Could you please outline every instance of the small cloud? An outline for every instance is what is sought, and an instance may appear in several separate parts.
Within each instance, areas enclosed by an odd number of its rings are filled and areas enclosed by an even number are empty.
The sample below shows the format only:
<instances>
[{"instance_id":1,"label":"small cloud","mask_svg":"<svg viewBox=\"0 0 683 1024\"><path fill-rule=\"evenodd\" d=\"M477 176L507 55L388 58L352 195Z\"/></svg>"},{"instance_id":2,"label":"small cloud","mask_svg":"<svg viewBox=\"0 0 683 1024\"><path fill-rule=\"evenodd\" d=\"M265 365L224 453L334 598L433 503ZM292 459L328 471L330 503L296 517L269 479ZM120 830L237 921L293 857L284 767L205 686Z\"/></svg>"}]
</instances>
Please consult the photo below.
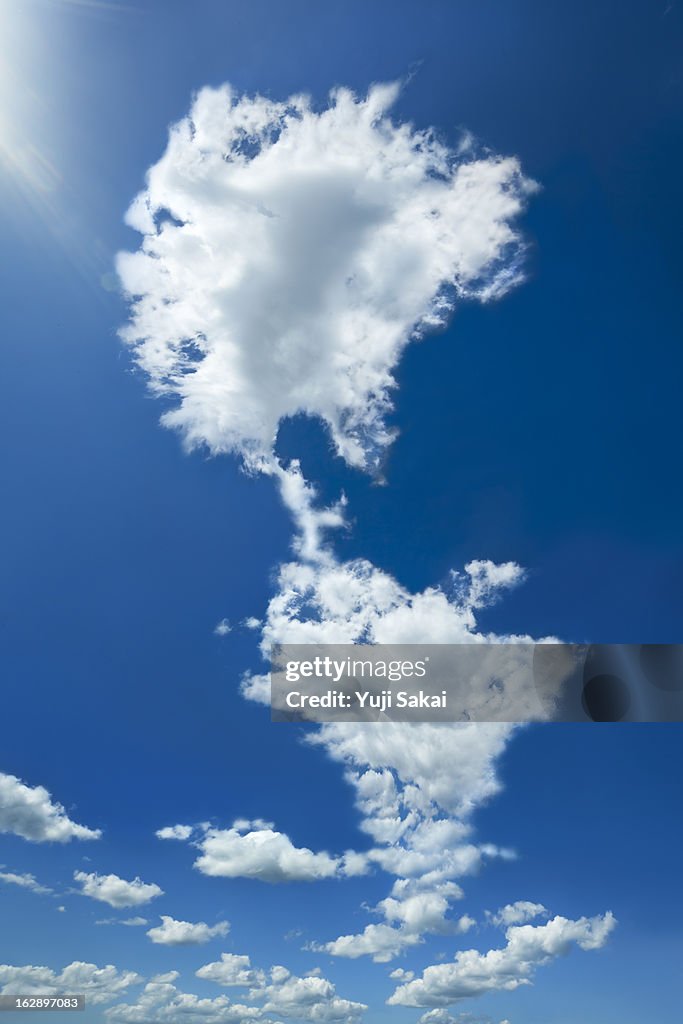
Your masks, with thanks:
<instances>
[{"instance_id":1,"label":"small cloud","mask_svg":"<svg viewBox=\"0 0 683 1024\"><path fill-rule=\"evenodd\" d=\"M460 934L464 934L476 925L476 921L469 915L465 914L458 919L456 926L456 931Z\"/></svg>"},{"instance_id":2,"label":"small cloud","mask_svg":"<svg viewBox=\"0 0 683 1024\"><path fill-rule=\"evenodd\" d=\"M227 618L222 618L217 624L214 629L214 634L220 637L226 636L228 634L233 630Z\"/></svg>"},{"instance_id":3,"label":"small cloud","mask_svg":"<svg viewBox=\"0 0 683 1024\"><path fill-rule=\"evenodd\" d=\"M538 917L548 917L548 912L542 904L528 901L519 901L505 906L494 913L487 911L486 916L492 925L505 929L512 926L525 924Z\"/></svg>"},{"instance_id":4,"label":"small cloud","mask_svg":"<svg viewBox=\"0 0 683 1024\"><path fill-rule=\"evenodd\" d=\"M178 978L180 976L178 971L172 971L171 971L153 976L150 980L151 984L173 984ZM501 1023L505 1024L505 1022Z\"/></svg>"},{"instance_id":5,"label":"small cloud","mask_svg":"<svg viewBox=\"0 0 683 1024\"><path fill-rule=\"evenodd\" d=\"M165 840L175 840L184 841L189 839L193 831L193 826L178 824L177 825L164 827L156 831L155 835L158 839Z\"/></svg>"},{"instance_id":6,"label":"small cloud","mask_svg":"<svg viewBox=\"0 0 683 1024\"><path fill-rule=\"evenodd\" d=\"M153 883L144 883L138 877L131 881L127 881L113 874L107 875L89 874L78 871L74 873L74 880L81 884L81 893L101 902L105 902L116 909L141 905L163 894L163 890L157 885Z\"/></svg>"},{"instance_id":7,"label":"small cloud","mask_svg":"<svg viewBox=\"0 0 683 1024\"><path fill-rule=\"evenodd\" d=\"M148 931L147 935L153 943L173 946L180 945L195 945L207 943L211 938L227 936L230 926L228 921L222 921L213 926L211 926L204 922L195 923L176 920L169 916L161 915L162 924Z\"/></svg>"},{"instance_id":8,"label":"small cloud","mask_svg":"<svg viewBox=\"0 0 683 1024\"><path fill-rule=\"evenodd\" d=\"M0 772L0 833L4 832L16 835L33 842L53 842L66 843L72 839L92 840L101 838L101 831L78 824L71 820L61 804L53 801L50 793L42 786L31 787L15 776Z\"/></svg>"}]
</instances>

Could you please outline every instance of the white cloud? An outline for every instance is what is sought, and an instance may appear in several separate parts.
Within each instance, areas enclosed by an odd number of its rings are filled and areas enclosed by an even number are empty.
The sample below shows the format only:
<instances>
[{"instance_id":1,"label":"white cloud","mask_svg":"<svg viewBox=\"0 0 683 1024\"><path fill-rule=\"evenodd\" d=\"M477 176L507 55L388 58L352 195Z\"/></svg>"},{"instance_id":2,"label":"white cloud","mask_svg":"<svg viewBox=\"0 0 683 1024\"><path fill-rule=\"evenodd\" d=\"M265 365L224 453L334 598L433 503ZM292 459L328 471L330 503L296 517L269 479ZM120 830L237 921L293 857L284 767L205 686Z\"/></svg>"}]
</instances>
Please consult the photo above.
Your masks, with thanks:
<instances>
[{"instance_id":1,"label":"white cloud","mask_svg":"<svg viewBox=\"0 0 683 1024\"><path fill-rule=\"evenodd\" d=\"M495 766L514 731L513 725L472 723L326 723L306 737L344 767L346 778L355 787L362 828L376 844L363 854L365 864L380 867L397 878L389 899L381 901L374 910L385 920L310 948L345 957L369 956L385 962L422 940L424 933L454 933L471 919L452 920L449 908L463 893L454 880L478 871L486 858L512 856L492 844L476 844L469 819L473 811L501 790ZM450 591L434 587L413 595L388 574L362 559L342 564L325 544L324 530L342 511L316 510L314 489L304 483L297 465L277 472L284 498L297 523L299 560L280 566L275 596L270 601L262 627L262 650L266 656L273 643L492 642L510 638L484 635L477 630L476 611L524 576L519 566L478 561L468 564L464 574L454 574ZM243 695L267 704L271 695L268 676L250 676L242 682Z\"/></svg>"},{"instance_id":2,"label":"white cloud","mask_svg":"<svg viewBox=\"0 0 683 1024\"><path fill-rule=\"evenodd\" d=\"M252 990L252 996L265 999L263 1008L265 1012L275 1016L313 1022L317 1024L355 1024L368 1006L337 996L335 987L331 982L320 975L301 977L291 974L285 967L277 966L271 969L269 983L259 990Z\"/></svg>"},{"instance_id":3,"label":"white cloud","mask_svg":"<svg viewBox=\"0 0 683 1024\"><path fill-rule=\"evenodd\" d=\"M162 422L180 431L188 447L203 445L214 453L231 451L275 479L296 523L295 560L279 568L276 593L260 626L263 654L274 643L491 643L532 638L485 635L477 629L476 612L524 577L520 566L474 559L445 586L413 593L365 559L340 563L324 543L325 530L343 525L345 500L321 510L295 462L284 469L272 454L278 426L285 417L302 412L325 421L338 452L352 465L376 470L392 437L384 422L391 405L392 373L406 344L426 330L446 322L458 297L496 298L519 280L520 241L512 225L532 188L513 158L476 157L467 139L455 154L429 133L391 122L386 112L397 97L396 86L376 86L363 101L339 89L326 109L316 113L306 98L294 97L284 104L235 96L228 87L201 90L188 117L172 128L168 146L128 214L128 222L145 236L139 252L119 256L119 273L132 305L132 320L122 333L155 393L176 401ZM373 909L383 921L316 947L340 955L389 959L428 933L464 933L473 923L470 916L450 917L452 903L463 895L455 880L478 870L487 857L511 857L513 852L474 842L471 813L500 790L496 763L515 729L511 725L326 724L308 738L341 764L356 792L363 828L374 844L369 851L338 856L299 847L270 825L236 822L231 830L204 827L195 866L206 874L277 881L325 879L378 866L396 877L391 893ZM269 703L268 677L248 674L241 685L246 698ZM318 977L285 981L301 994ZM272 1011L289 1016L282 993ZM424 983L418 978L396 991Z\"/></svg>"},{"instance_id":4,"label":"white cloud","mask_svg":"<svg viewBox=\"0 0 683 1024\"><path fill-rule=\"evenodd\" d=\"M40 966L17 966L0 965L0 990L3 994L50 995L58 995L66 993L84 993L88 1004L99 1004L115 998L132 985L140 983L143 979L133 971L121 971L111 965L100 968L93 964L81 962L73 962L58 973L46 967Z\"/></svg>"},{"instance_id":5,"label":"white cloud","mask_svg":"<svg viewBox=\"0 0 683 1024\"><path fill-rule=\"evenodd\" d=\"M314 881L335 876L343 872L343 859L331 855L325 852L314 852L304 847L296 847L286 834L276 831L266 823L261 823L264 827L254 827L257 822L237 821L230 829L206 828L202 839L196 842L201 852L194 866L205 875L235 878L251 878L270 883L297 881Z\"/></svg>"},{"instance_id":6,"label":"white cloud","mask_svg":"<svg viewBox=\"0 0 683 1024\"><path fill-rule=\"evenodd\" d=\"M178 824L179 825L169 826L157 830L155 834L157 838L164 840L178 840L183 841L189 839L193 831L193 826Z\"/></svg>"},{"instance_id":7,"label":"white cloud","mask_svg":"<svg viewBox=\"0 0 683 1024\"><path fill-rule=\"evenodd\" d=\"M458 952L453 962L430 966L425 969L421 977L400 985L387 1001L391 1005L423 1007L445 1007L466 998L480 995L493 990L512 991L520 986L529 984L537 967L548 964L553 958L567 954L573 944L586 951L602 948L616 923L613 915L609 912L602 916L572 920L557 916L544 924L535 926L528 924L509 927L506 932L507 946L482 953L473 949Z\"/></svg>"},{"instance_id":8,"label":"white cloud","mask_svg":"<svg viewBox=\"0 0 683 1024\"><path fill-rule=\"evenodd\" d=\"M464 934L476 926L476 920L469 915L465 914L459 918L456 924L455 931L459 934Z\"/></svg>"},{"instance_id":9,"label":"white cloud","mask_svg":"<svg viewBox=\"0 0 683 1024\"><path fill-rule=\"evenodd\" d=\"M15 885L28 890L37 894L48 894L52 892L52 889L38 883L35 877L29 873L20 874L11 872L0 871L0 883Z\"/></svg>"},{"instance_id":10,"label":"white cloud","mask_svg":"<svg viewBox=\"0 0 683 1024\"><path fill-rule=\"evenodd\" d=\"M263 1004L262 1013L282 1017L325 1024L354 1024L367 1007L363 1004L347 1000L338 996L334 985L323 976L319 968L315 968L302 977L294 975L286 968L280 965L272 967L269 972L253 968L249 957L229 954L223 954L220 961L205 965L196 972L197 977L215 982L226 987L247 987L251 999Z\"/></svg>"},{"instance_id":11,"label":"white cloud","mask_svg":"<svg viewBox=\"0 0 683 1024\"><path fill-rule=\"evenodd\" d=\"M225 987L241 987L256 988L265 986L265 972L252 968L249 956L226 953L222 953L220 961L205 965L196 971L196 976L202 979L213 981Z\"/></svg>"},{"instance_id":12,"label":"white cloud","mask_svg":"<svg viewBox=\"0 0 683 1024\"><path fill-rule=\"evenodd\" d=\"M117 909L142 905L163 894L163 890L157 885L153 883L144 883L138 877L131 881L127 881L113 874L105 875L75 871L73 877L81 886L81 893L94 899L108 904Z\"/></svg>"},{"instance_id":13,"label":"white cloud","mask_svg":"<svg viewBox=\"0 0 683 1024\"><path fill-rule=\"evenodd\" d=\"M409 932L386 924L368 924L361 933L347 934L322 944L311 944L310 948L315 951L325 952L333 956L355 959L365 956L371 956L376 963L388 962L407 948L419 944L422 939L419 934Z\"/></svg>"},{"instance_id":14,"label":"white cloud","mask_svg":"<svg viewBox=\"0 0 683 1024\"><path fill-rule=\"evenodd\" d=\"M197 1024L243 1024L261 1018L261 1011L257 1008L233 1003L223 995L213 999L182 992L173 983L177 977L176 971L156 978L146 985L135 1004L118 1004L105 1010L106 1020L123 1024L176 1024L181 1020L193 1021Z\"/></svg>"},{"instance_id":15,"label":"white cloud","mask_svg":"<svg viewBox=\"0 0 683 1024\"><path fill-rule=\"evenodd\" d=\"M373 911L383 915L387 923L368 924L361 933L345 935L323 944L311 943L310 949L336 956L354 959L364 956L371 956L375 962L388 962L400 953L423 942L423 934L464 934L476 923L468 914L454 920L447 917L452 900L459 898L462 894L458 886L451 882L437 884L428 880L426 886L412 885L404 880L395 885L393 891L397 895L380 901Z\"/></svg>"},{"instance_id":16,"label":"white cloud","mask_svg":"<svg viewBox=\"0 0 683 1024\"><path fill-rule=\"evenodd\" d=\"M229 931L229 922L223 920L212 927L204 922L191 923L186 921L176 920L169 916L161 915L162 924L147 931L147 935L153 943L172 946L183 945L197 945L204 944L216 937L224 937Z\"/></svg>"},{"instance_id":17,"label":"white cloud","mask_svg":"<svg viewBox=\"0 0 683 1024\"><path fill-rule=\"evenodd\" d=\"M501 790L496 764L517 727L507 723L326 723L306 735L307 742L322 748L344 767L346 778L355 787L362 828L375 844L361 855L365 871L373 865L397 877L389 897L371 909L384 920L328 941L309 943L309 948L351 958L367 955L382 963L423 941L424 934L461 934L474 923L470 916L451 917L452 904L464 894L455 880L477 872L488 858L514 859L515 853L491 843L474 842L471 814ZM280 566L275 589L261 627L261 650L266 657L274 643L394 643L531 644L533 637L484 634L477 627L477 612L525 577L517 564L474 560L460 573L452 572L449 587L431 587L415 595L365 559L341 563L326 542L325 530L343 523L343 504L317 509L315 488L305 482L296 461L286 469L277 465L270 467L297 528L296 560ZM241 684L244 697L266 704L270 701L270 681L267 675L247 675Z\"/></svg>"},{"instance_id":18,"label":"white cloud","mask_svg":"<svg viewBox=\"0 0 683 1024\"><path fill-rule=\"evenodd\" d=\"M323 418L341 455L352 465L375 466L393 435L383 424L394 382L391 373L410 339L447 321L458 298L473 297L483 301L499 296L520 280L520 239L512 226L534 186L522 176L517 159L475 154L467 144L452 152L431 133L393 122L387 112L399 93L396 85L374 86L364 100L341 88L332 94L329 106L318 111L301 95L280 104L261 97L239 97L227 86L201 89L188 116L172 127L166 152L148 172L147 186L128 210L127 222L144 236L139 251L118 256L118 272L132 305L132 321L121 332L156 394L174 396L177 405L163 416L163 423L180 431L189 446L206 445L213 452L238 451L252 467L269 458L281 419L300 412Z\"/></svg>"},{"instance_id":19,"label":"white cloud","mask_svg":"<svg viewBox=\"0 0 683 1024\"><path fill-rule=\"evenodd\" d=\"M523 924L540 916L549 916L546 908L541 904L525 901L518 901L500 908L495 914L486 913L492 924L504 928L512 925Z\"/></svg>"},{"instance_id":20,"label":"white cloud","mask_svg":"<svg viewBox=\"0 0 683 1024\"><path fill-rule=\"evenodd\" d=\"M178 976L176 972L159 975L147 984L136 1003L115 1005L106 1011L106 1019L123 1024L176 1024L180 1020L193 1020L200 1024L241 1024L252 1021L288 1018L313 1024L355 1024L367 1007L363 1004L344 999L338 996L334 985L316 971L304 978L293 975L283 966L275 966L268 972L252 968L249 957L224 953L219 962L204 965L195 972L200 979L214 981L223 986L248 988L249 1004L233 1002L225 996L205 998L179 991L174 984Z\"/></svg>"},{"instance_id":21,"label":"white cloud","mask_svg":"<svg viewBox=\"0 0 683 1024\"><path fill-rule=\"evenodd\" d=\"M0 773L0 832L11 833L34 842L67 842L73 838L84 840L100 839L101 831L88 828L72 821L61 804L53 802L50 793L42 786L30 787L13 775Z\"/></svg>"},{"instance_id":22,"label":"white cloud","mask_svg":"<svg viewBox=\"0 0 683 1024\"><path fill-rule=\"evenodd\" d=\"M232 630L229 620L226 618L222 618L217 624L214 629L214 634L220 637L228 635Z\"/></svg>"}]
</instances>

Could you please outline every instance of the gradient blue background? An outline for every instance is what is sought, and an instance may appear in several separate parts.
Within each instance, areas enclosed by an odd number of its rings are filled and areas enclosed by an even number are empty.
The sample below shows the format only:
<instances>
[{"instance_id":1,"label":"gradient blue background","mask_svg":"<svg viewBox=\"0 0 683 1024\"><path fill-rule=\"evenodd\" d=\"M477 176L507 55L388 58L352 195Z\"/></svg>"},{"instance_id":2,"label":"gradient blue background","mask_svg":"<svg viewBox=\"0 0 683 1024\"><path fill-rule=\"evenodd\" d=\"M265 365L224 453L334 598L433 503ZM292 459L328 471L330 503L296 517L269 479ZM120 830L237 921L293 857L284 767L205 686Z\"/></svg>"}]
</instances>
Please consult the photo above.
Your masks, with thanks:
<instances>
[{"instance_id":1,"label":"gradient blue background","mask_svg":"<svg viewBox=\"0 0 683 1024\"><path fill-rule=\"evenodd\" d=\"M306 938L331 937L367 923L359 902L386 895L386 878L277 888L205 878L192 871L188 848L157 843L151 831L170 822L255 816L273 820L300 845L337 850L364 843L341 771L236 694L241 671L258 665L253 633L212 636L216 621L261 614L270 593L269 573L289 552L291 526L269 481L246 479L233 460L183 456L177 437L157 427L159 413L114 335L127 314L121 299L107 288L116 250L137 245L121 216L196 87L223 82L280 98L304 89L321 101L338 82L363 92L371 82L412 75L395 113L453 139L463 125L498 152L515 153L541 188L522 224L530 243L528 283L496 306L462 306L450 328L409 349L399 369L394 421L401 433L387 459L383 489L341 465L319 425L299 420L283 425L280 452L306 452L302 466L328 499L347 490L354 530L336 541L340 556L367 556L414 590L440 581L470 558L516 559L530 569L529 582L484 616L486 627L601 641L682 642L681 315L682 12L679 4L662 2L290 2L131 3L106 9L32 0L24 6L33 54L30 79L43 96L39 133L60 167L59 218L36 211L6 174L0 182L3 342L0 664L2 725L0 767L75 803L73 818L106 830L102 843L51 848L0 835L0 862L52 885L68 882L75 867L155 881L174 896L174 917L234 921L225 948L304 971L320 961L342 995L378 1004L367 1020L415 1019L416 1012L380 1008L392 988L383 969L361 961L329 963L298 948ZM520 861L493 865L466 885L469 914L515 899L537 900L568 916L613 910L621 923L605 951L576 954L538 973L533 989L489 996L470 1007L519 1024L673 1024L679 1020L681 788L681 730L678 726L556 727L520 733L503 760L504 793L476 818L481 838L519 849ZM216 993L190 977L211 950L155 948L141 930L91 926L110 909L73 896L58 915L53 902L4 886L0 892L0 962L63 965L78 958L147 972L186 968L185 986ZM434 938L419 950L425 964L445 943ZM307 934L284 944L282 935L301 926Z\"/></svg>"}]
</instances>

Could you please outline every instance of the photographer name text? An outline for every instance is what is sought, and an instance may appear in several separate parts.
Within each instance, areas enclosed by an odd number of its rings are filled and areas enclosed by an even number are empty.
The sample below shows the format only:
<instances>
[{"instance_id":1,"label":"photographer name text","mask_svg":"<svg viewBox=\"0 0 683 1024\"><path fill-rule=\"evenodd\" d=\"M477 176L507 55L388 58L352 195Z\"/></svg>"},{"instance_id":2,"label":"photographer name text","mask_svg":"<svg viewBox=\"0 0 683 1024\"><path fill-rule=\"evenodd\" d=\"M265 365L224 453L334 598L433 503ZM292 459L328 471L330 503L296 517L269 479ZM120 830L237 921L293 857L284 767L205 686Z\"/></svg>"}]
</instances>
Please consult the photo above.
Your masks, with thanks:
<instances>
[{"instance_id":1,"label":"photographer name text","mask_svg":"<svg viewBox=\"0 0 683 1024\"><path fill-rule=\"evenodd\" d=\"M447 705L447 691L443 690L440 694L427 693L421 690L415 692L384 690L379 693L367 691L356 691L349 693L342 690L329 690L320 694L312 694L294 690L286 693L285 702L287 707L294 710L309 709L330 709L349 710L356 707L384 712L393 708L430 709L445 709Z\"/></svg>"}]
</instances>

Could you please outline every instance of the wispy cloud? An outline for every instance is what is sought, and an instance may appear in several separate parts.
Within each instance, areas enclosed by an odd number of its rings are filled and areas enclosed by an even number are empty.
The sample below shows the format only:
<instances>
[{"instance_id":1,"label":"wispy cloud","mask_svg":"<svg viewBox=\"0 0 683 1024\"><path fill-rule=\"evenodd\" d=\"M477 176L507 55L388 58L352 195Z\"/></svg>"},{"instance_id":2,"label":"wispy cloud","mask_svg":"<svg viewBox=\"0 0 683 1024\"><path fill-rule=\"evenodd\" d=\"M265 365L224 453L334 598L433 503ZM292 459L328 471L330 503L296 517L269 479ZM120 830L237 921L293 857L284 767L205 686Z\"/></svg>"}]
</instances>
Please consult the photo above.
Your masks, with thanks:
<instances>
[{"instance_id":1,"label":"wispy cloud","mask_svg":"<svg viewBox=\"0 0 683 1024\"><path fill-rule=\"evenodd\" d=\"M149 923L147 919L142 917L135 917L124 919L112 918L96 920L95 924L99 926L120 925L130 927L141 927L145 926Z\"/></svg>"},{"instance_id":2,"label":"wispy cloud","mask_svg":"<svg viewBox=\"0 0 683 1024\"><path fill-rule=\"evenodd\" d=\"M28 890L37 894L50 894L53 890L45 886L38 883L34 875L27 873L20 874L12 872L8 872L0 870L0 883L14 885Z\"/></svg>"}]
</instances>

